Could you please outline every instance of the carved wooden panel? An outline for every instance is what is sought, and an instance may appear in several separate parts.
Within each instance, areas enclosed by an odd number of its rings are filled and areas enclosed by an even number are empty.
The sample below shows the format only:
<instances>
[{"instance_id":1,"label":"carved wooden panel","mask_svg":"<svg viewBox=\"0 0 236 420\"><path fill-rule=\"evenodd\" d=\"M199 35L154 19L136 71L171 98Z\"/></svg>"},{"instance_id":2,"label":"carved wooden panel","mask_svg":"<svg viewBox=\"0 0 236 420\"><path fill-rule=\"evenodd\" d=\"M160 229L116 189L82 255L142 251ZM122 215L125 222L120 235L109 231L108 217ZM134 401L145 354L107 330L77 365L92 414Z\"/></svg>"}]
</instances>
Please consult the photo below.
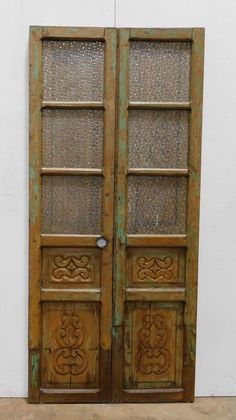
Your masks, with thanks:
<instances>
[{"instance_id":1,"label":"carved wooden panel","mask_svg":"<svg viewBox=\"0 0 236 420\"><path fill-rule=\"evenodd\" d=\"M182 322L182 312L183 308L181 303L144 303L136 302L134 303L128 303L126 307L125 336L125 367L124 371L126 388L166 388L181 387L182 378L182 349L183 345Z\"/></svg>"},{"instance_id":2,"label":"carved wooden panel","mask_svg":"<svg viewBox=\"0 0 236 420\"><path fill-rule=\"evenodd\" d=\"M138 249L130 248L127 253L128 259L128 284L138 283L138 288L148 283L151 286L167 285L176 283L179 285L184 282L185 262L185 250L176 248Z\"/></svg>"},{"instance_id":3,"label":"carved wooden panel","mask_svg":"<svg viewBox=\"0 0 236 420\"><path fill-rule=\"evenodd\" d=\"M96 303L86 303L80 302L74 303L43 303L42 360L42 386L45 388L98 388L99 366L99 305Z\"/></svg>"},{"instance_id":4,"label":"carved wooden panel","mask_svg":"<svg viewBox=\"0 0 236 420\"><path fill-rule=\"evenodd\" d=\"M94 287L100 285L100 250L96 249L76 248L44 248L42 252L42 281L44 287L57 288Z\"/></svg>"}]
</instances>

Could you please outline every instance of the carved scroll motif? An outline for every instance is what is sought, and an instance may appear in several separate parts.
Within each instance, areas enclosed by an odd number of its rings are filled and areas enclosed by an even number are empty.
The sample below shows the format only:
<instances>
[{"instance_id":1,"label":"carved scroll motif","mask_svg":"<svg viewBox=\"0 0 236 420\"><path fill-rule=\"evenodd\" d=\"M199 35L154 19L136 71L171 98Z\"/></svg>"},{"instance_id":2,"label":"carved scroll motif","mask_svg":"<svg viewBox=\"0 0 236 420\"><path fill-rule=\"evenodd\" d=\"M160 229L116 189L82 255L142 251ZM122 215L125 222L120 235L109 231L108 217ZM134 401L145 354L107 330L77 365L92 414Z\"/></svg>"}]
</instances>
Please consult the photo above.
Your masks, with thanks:
<instances>
[{"instance_id":1,"label":"carved scroll motif","mask_svg":"<svg viewBox=\"0 0 236 420\"><path fill-rule=\"evenodd\" d=\"M57 374L63 375L70 374L75 375L79 375L84 372L87 367L88 363L85 351L82 348L86 335L85 328L81 327L79 317L77 314L73 313L74 314L63 314L61 318L61 325L56 330L54 334L54 338L58 348L52 352L52 364L53 368Z\"/></svg>"},{"instance_id":2,"label":"carved scroll motif","mask_svg":"<svg viewBox=\"0 0 236 420\"><path fill-rule=\"evenodd\" d=\"M136 261L137 279L140 281L157 281L162 282L169 281L173 281L175 274L175 269L173 265L173 257L167 256L163 259L156 257L152 257L140 256Z\"/></svg>"},{"instance_id":3,"label":"carved scroll motif","mask_svg":"<svg viewBox=\"0 0 236 420\"><path fill-rule=\"evenodd\" d=\"M170 360L171 358L169 348L168 350L169 330L166 321L163 315L157 314L152 315L148 314L143 317L143 327L139 330L138 335L137 369L141 372L145 374L153 374L160 375L164 374L169 370L170 366Z\"/></svg>"},{"instance_id":4,"label":"carved scroll motif","mask_svg":"<svg viewBox=\"0 0 236 420\"><path fill-rule=\"evenodd\" d=\"M54 265L52 272L52 280L56 282L91 282L91 257L86 255L81 255L79 256L70 256L66 257L62 256L55 256L53 261Z\"/></svg>"}]
</instances>

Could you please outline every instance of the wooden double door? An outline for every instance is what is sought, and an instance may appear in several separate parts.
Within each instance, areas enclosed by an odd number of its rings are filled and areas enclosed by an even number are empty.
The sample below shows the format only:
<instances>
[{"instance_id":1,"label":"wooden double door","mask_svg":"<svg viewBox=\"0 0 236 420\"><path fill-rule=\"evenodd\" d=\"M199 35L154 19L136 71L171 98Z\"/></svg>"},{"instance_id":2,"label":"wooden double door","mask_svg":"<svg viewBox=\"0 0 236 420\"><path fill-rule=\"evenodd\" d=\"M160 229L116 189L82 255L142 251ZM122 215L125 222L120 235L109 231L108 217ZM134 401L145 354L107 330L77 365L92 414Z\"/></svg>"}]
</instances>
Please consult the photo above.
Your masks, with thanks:
<instances>
[{"instance_id":1,"label":"wooden double door","mask_svg":"<svg viewBox=\"0 0 236 420\"><path fill-rule=\"evenodd\" d=\"M203 29L138 29L31 27L30 34L30 256L29 355L29 402L147 402L192 401L194 394L198 236L199 214L199 186L203 64Z\"/></svg>"}]
</instances>

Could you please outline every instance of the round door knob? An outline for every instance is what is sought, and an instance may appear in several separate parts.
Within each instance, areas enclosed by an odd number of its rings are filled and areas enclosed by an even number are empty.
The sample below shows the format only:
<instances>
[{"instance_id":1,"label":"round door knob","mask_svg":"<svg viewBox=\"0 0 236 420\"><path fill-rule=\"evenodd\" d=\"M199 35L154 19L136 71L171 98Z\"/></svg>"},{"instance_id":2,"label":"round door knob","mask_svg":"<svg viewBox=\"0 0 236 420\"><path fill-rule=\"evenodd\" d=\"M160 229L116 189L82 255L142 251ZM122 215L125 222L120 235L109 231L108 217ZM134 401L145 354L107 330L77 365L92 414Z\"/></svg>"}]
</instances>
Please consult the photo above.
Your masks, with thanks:
<instances>
[{"instance_id":1,"label":"round door knob","mask_svg":"<svg viewBox=\"0 0 236 420\"><path fill-rule=\"evenodd\" d=\"M106 238L102 237L101 237L97 239L96 243L99 248L105 248L107 244L107 242Z\"/></svg>"}]
</instances>

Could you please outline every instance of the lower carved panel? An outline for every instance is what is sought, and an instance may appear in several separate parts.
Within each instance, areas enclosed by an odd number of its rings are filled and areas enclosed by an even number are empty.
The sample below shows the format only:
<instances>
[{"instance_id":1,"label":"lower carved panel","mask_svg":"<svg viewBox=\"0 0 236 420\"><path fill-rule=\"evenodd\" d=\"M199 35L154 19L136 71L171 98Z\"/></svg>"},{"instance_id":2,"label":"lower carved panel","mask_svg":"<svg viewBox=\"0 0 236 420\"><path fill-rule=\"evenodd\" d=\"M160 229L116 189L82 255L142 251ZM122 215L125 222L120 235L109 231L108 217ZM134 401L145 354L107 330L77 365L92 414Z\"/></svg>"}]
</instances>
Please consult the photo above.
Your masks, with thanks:
<instances>
[{"instance_id":1,"label":"lower carved panel","mask_svg":"<svg viewBox=\"0 0 236 420\"><path fill-rule=\"evenodd\" d=\"M99 373L99 305L96 303L43 303L43 309L42 354L42 383L44 388L94 388L98 387L99 383L98 377Z\"/></svg>"},{"instance_id":2,"label":"lower carved panel","mask_svg":"<svg viewBox=\"0 0 236 420\"><path fill-rule=\"evenodd\" d=\"M126 309L125 338L125 387L133 389L152 388L172 388L181 386L183 349L182 320L182 303L147 303L135 302L127 304Z\"/></svg>"}]
</instances>

